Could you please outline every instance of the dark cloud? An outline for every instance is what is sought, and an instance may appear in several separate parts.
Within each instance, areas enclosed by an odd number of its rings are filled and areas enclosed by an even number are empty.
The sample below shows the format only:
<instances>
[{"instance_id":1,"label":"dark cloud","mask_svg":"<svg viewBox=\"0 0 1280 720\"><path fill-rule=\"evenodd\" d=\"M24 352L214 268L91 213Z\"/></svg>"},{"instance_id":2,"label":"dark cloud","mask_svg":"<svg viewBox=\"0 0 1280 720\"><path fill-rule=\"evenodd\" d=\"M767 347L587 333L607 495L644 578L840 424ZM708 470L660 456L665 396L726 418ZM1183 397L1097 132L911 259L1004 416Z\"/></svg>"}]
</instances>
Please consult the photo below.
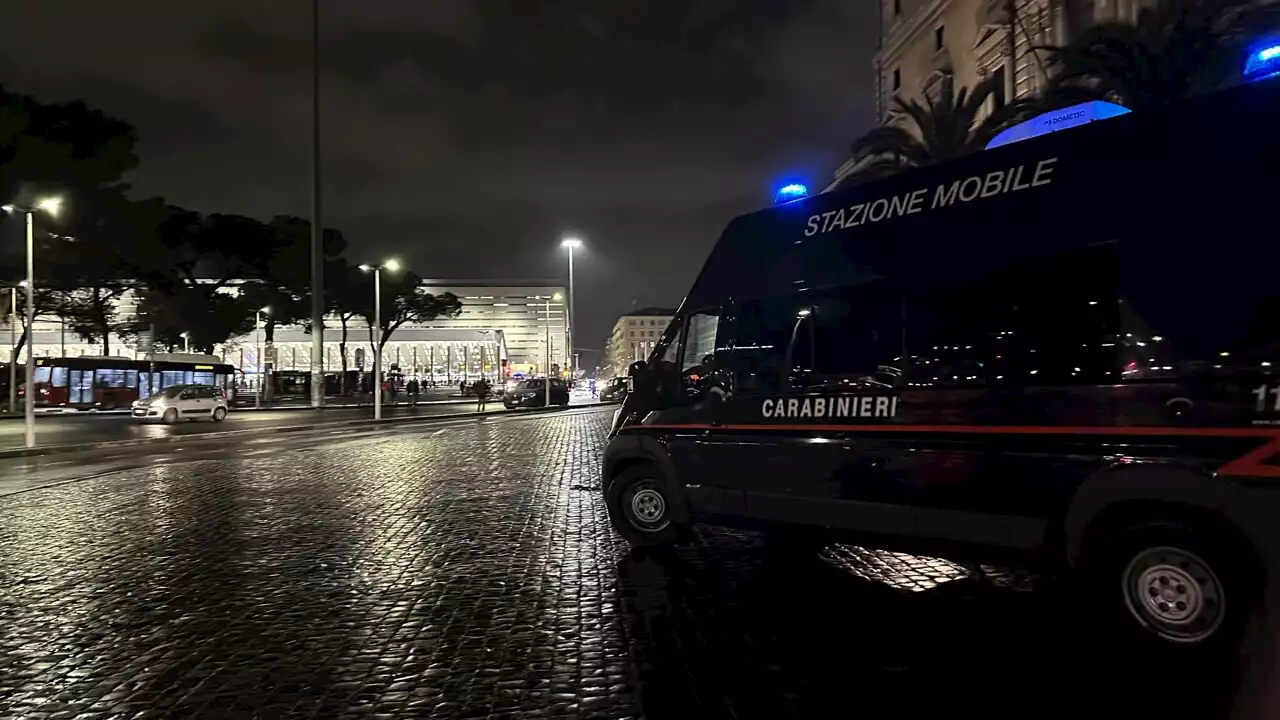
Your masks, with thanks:
<instances>
[{"instance_id":1,"label":"dark cloud","mask_svg":"<svg viewBox=\"0 0 1280 720\"><path fill-rule=\"evenodd\" d=\"M615 314L637 304L677 304L727 219L765 203L776 179L792 175L820 185L851 138L871 119L869 62L874 42L874 5L836 0L717 0L602 3L595 0L512 2L372 0L356 3L321 0L326 224L342 228L368 254L399 252L426 276L546 277L564 273L556 238L571 229L589 241L577 274L581 345L598 348ZM126 0L116 3L71 1L8 6L0 35L0 83L54 100L79 97L135 124L143 141L136 190L208 211L306 214L309 203L309 3L231 0L209 3Z\"/></svg>"}]
</instances>

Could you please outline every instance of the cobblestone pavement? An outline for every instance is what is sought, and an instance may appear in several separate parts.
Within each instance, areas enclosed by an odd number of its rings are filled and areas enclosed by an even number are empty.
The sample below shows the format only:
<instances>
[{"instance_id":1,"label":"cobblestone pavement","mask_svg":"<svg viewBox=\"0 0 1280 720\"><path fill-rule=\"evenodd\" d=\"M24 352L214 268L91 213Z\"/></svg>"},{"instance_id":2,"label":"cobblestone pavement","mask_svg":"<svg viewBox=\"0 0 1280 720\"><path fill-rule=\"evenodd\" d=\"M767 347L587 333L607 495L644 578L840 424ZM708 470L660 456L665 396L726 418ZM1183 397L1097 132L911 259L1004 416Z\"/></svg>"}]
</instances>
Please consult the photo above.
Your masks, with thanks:
<instances>
[{"instance_id":1,"label":"cobblestone pavement","mask_svg":"<svg viewBox=\"0 0 1280 720\"><path fill-rule=\"evenodd\" d=\"M1118 674L1090 671L1106 653L1083 654L1044 612L1048 602L1023 577L991 570L992 582L977 582L951 563L838 546L798 563L770 563L751 534L706 530L697 546L659 557L629 554L609 528L595 477L610 412L579 412L282 447L279 452L138 468L0 498L0 718L296 717L583 718L898 718L944 713L1026 718L1116 708L1126 693L1144 708L1156 707L1140 682L1100 682Z\"/></svg>"}]
</instances>

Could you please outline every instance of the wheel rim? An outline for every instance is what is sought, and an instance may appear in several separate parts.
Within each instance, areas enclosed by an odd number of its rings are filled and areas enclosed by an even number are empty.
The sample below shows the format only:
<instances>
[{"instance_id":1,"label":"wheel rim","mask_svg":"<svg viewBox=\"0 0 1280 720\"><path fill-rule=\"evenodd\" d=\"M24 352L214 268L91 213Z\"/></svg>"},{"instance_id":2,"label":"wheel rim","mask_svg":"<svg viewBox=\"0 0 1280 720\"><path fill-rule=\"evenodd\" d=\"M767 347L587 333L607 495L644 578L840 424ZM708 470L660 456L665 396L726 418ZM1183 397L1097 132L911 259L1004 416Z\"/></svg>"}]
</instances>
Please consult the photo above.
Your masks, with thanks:
<instances>
[{"instance_id":1,"label":"wheel rim","mask_svg":"<svg viewBox=\"0 0 1280 720\"><path fill-rule=\"evenodd\" d=\"M1135 555L1124 571L1123 586L1126 604L1131 614L1143 625L1162 638L1177 643L1192 644L1204 641L1220 627L1225 616L1225 598L1220 580L1207 563L1195 554L1181 548L1157 547L1144 550Z\"/></svg>"},{"instance_id":2,"label":"wheel rim","mask_svg":"<svg viewBox=\"0 0 1280 720\"><path fill-rule=\"evenodd\" d=\"M214 411L214 417L218 420L222 420L225 416L226 412L223 408L219 408Z\"/></svg>"},{"instance_id":3,"label":"wheel rim","mask_svg":"<svg viewBox=\"0 0 1280 720\"><path fill-rule=\"evenodd\" d=\"M631 495L629 503L627 516L630 523L638 529L647 532L656 532L666 528L670 524L667 515L667 502L661 492L656 486L656 482L651 480L637 482L637 488Z\"/></svg>"}]
</instances>

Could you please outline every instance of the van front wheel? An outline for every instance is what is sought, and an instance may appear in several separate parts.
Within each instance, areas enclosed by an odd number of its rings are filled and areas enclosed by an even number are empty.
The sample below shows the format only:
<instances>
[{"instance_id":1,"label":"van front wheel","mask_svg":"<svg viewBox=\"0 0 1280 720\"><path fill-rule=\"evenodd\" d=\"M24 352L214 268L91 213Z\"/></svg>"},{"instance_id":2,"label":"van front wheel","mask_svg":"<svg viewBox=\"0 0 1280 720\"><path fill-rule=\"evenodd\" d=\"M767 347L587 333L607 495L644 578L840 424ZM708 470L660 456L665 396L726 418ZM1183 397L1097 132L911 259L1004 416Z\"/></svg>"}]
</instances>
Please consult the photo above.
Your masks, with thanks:
<instances>
[{"instance_id":1,"label":"van front wheel","mask_svg":"<svg viewBox=\"0 0 1280 720\"><path fill-rule=\"evenodd\" d=\"M1235 647L1259 599L1246 569L1248 554L1217 535L1178 523L1153 522L1126 529L1095 545L1083 559L1084 582L1098 614L1138 639L1150 649L1185 657L1211 655Z\"/></svg>"},{"instance_id":2,"label":"van front wheel","mask_svg":"<svg viewBox=\"0 0 1280 720\"><path fill-rule=\"evenodd\" d=\"M615 529L634 546L643 547L676 545L680 535L679 528L673 515L673 506L669 488L653 465L643 464L628 468L615 478L610 486L607 501L611 518Z\"/></svg>"}]
</instances>

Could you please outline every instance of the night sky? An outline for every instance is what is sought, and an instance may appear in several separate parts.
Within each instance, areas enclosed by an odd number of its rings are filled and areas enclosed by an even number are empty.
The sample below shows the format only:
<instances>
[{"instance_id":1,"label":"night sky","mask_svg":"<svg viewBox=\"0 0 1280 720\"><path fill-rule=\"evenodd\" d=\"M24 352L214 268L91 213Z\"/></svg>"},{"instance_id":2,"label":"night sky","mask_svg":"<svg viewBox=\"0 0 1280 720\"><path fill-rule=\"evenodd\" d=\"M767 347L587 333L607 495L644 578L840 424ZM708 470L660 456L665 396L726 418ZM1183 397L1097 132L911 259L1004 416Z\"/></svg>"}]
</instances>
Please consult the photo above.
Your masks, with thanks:
<instances>
[{"instance_id":1,"label":"night sky","mask_svg":"<svg viewBox=\"0 0 1280 720\"><path fill-rule=\"evenodd\" d=\"M573 232L587 243L575 266L579 347L601 348L614 319L633 305L677 305L728 219L770 201L770 189L783 177L823 185L849 142L871 122L875 3L841 0L727 0L602 2L598 0L322 0L324 221L352 238L351 260L364 261L395 253L426 277L538 278L564 276L559 237ZM164 0L6 2L0 27L0 84L53 102L80 98L138 127L142 165L131 180L138 196L156 195L207 213L310 214L310 2L306 0L221 0L205 3Z\"/></svg>"}]
</instances>

